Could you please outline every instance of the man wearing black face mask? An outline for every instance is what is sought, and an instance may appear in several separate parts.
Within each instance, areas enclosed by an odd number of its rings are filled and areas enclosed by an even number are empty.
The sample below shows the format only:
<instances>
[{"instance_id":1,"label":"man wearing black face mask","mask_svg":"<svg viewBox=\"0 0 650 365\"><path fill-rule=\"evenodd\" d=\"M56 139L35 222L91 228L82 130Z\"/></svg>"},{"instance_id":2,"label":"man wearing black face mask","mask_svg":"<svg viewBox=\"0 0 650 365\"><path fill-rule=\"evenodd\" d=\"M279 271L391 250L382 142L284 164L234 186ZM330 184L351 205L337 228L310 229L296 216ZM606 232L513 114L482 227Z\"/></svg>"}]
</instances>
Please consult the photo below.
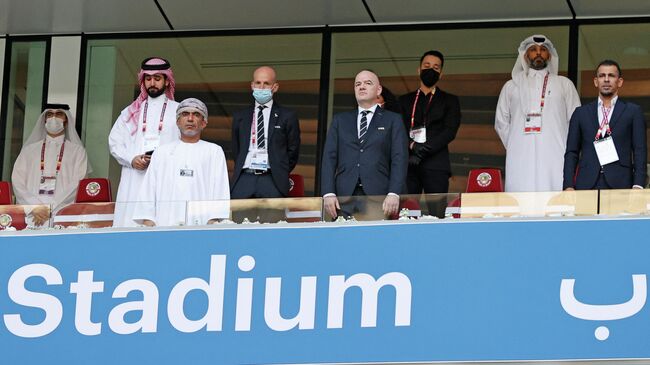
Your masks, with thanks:
<instances>
[{"instance_id":1,"label":"man wearing black face mask","mask_svg":"<svg viewBox=\"0 0 650 365\"><path fill-rule=\"evenodd\" d=\"M408 194L433 193L447 193L451 174L451 169L448 146L454 139L460 125L460 104L457 96L445 92L437 87L444 63L444 55L435 49L424 53L421 58L418 73L420 77L420 86L417 90L399 98L404 123L409 135L409 163L407 179ZM430 215L443 216L443 211L432 212L430 206Z\"/></svg>"}]
</instances>

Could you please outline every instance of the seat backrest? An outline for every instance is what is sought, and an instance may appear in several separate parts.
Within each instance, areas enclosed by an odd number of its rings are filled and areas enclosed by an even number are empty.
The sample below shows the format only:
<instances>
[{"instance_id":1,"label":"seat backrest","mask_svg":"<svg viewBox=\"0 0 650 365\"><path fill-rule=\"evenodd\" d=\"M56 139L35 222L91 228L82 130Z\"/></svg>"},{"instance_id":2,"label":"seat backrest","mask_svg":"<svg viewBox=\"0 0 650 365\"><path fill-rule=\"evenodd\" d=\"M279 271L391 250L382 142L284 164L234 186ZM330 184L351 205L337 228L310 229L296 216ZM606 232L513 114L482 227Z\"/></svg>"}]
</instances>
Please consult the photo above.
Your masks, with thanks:
<instances>
[{"instance_id":1,"label":"seat backrest","mask_svg":"<svg viewBox=\"0 0 650 365\"><path fill-rule=\"evenodd\" d=\"M289 174L289 188L288 197L304 197L304 177L299 174Z\"/></svg>"},{"instance_id":2,"label":"seat backrest","mask_svg":"<svg viewBox=\"0 0 650 365\"><path fill-rule=\"evenodd\" d=\"M476 169L470 170L468 178L466 191L467 193L490 192L504 192L502 179L501 170L496 168L480 168Z\"/></svg>"},{"instance_id":3,"label":"seat backrest","mask_svg":"<svg viewBox=\"0 0 650 365\"><path fill-rule=\"evenodd\" d=\"M106 178L89 178L80 180L78 187L77 194L75 202L78 203L103 202L112 202L112 195L110 181Z\"/></svg>"},{"instance_id":4,"label":"seat backrest","mask_svg":"<svg viewBox=\"0 0 650 365\"><path fill-rule=\"evenodd\" d=\"M13 204L11 183L7 181L0 181L0 205L8 205Z\"/></svg>"}]
</instances>

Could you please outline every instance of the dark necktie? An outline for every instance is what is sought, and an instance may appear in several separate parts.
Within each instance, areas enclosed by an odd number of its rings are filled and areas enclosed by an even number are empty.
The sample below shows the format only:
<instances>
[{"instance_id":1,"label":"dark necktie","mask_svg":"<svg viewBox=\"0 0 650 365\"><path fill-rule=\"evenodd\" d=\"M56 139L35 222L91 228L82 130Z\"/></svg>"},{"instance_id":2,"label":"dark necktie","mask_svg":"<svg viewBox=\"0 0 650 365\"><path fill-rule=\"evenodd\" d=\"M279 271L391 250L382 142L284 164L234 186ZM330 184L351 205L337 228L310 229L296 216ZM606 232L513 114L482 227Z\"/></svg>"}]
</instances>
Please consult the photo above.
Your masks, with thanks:
<instances>
[{"instance_id":1,"label":"dark necktie","mask_svg":"<svg viewBox=\"0 0 650 365\"><path fill-rule=\"evenodd\" d=\"M362 118L361 116L359 131L359 139L360 143L364 143L364 138L367 131L368 125L367 118L367 114L371 112L367 110L365 110L361 112Z\"/></svg>"},{"instance_id":2,"label":"dark necktie","mask_svg":"<svg viewBox=\"0 0 650 365\"><path fill-rule=\"evenodd\" d=\"M257 116L257 131L258 137L257 145L258 149L265 149L265 143L264 122L263 110L267 107L263 105L259 105L259 110Z\"/></svg>"}]
</instances>

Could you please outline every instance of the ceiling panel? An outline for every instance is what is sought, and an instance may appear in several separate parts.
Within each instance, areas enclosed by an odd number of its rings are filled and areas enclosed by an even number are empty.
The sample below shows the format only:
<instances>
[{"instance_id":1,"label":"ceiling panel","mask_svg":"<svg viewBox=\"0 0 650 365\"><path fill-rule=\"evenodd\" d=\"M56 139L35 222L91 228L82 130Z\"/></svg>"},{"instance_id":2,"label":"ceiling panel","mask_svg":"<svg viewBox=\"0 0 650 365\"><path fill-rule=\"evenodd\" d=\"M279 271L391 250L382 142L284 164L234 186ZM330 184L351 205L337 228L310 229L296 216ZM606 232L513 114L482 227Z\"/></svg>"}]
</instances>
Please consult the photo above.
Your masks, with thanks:
<instances>
[{"instance_id":1,"label":"ceiling panel","mask_svg":"<svg viewBox=\"0 0 650 365\"><path fill-rule=\"evenodd\" d=\"M413 0L397 2L393 0L366 0L377 22L382 23L425 22L452 22L538 19L563 19L573 17L565 0L550 0L531 2L532 1L510 0L491 1L481 0Z\"/></svg>"},{"instance_id":2,"label":"ceiling panel","mask_svg":"<svg viewBox=\"0 0 650 365\"><path fill-rule=\"evenodd\" d=\"M345 25L368 24L373 22L362 0L280 0L157 0L175 30L197 30L300 27L331 25ZM16 35L31 34L73 33L166 31L170 29L154 0L0 0L0 33ZM566 0L527 1L515 0L410 0L406 1L384 0L365 0L377 23L384 24L407 23L467 22L484 21L519 20L570 19L571 13ZM570 0L579 18L605 17L650 16L650 0Z\"/></svg>"},{"instance_id":3,"label":"ceiling panel","mask_svg":"<svg viewBox=\"0 0 650 365\"><path fill-rule=\"evenodd\" d=\"M100 32L149 31L165 30L169 29L153 0L9 0L0 0L0 33L9 34L39 34L62 33Z\"/></svg>"},{"instance_id":4,"label":"ceiling panel","mask_svg":"<svg viewBox=\"0 0 650 365\"><path fill-rule=\"evenodd\" d=\"M616 1L606 0L570 0L576 12L577 18L608 17L650 16L650 0L620 0Z\"/></svg>"},{"instance_id":5,"label":"ceiling panel","mask_svg":"<svg viewBox=\"0 0 650 365\"><path fill-rule=\"evenodd\" d=\"M210 0L158 0L170 20L174 28L178 30L199 29L254 28L312 26L371 23L370 19L361 0L290 0L276 1L242 0L215 1Z\"/></svg>"}]
</instances>

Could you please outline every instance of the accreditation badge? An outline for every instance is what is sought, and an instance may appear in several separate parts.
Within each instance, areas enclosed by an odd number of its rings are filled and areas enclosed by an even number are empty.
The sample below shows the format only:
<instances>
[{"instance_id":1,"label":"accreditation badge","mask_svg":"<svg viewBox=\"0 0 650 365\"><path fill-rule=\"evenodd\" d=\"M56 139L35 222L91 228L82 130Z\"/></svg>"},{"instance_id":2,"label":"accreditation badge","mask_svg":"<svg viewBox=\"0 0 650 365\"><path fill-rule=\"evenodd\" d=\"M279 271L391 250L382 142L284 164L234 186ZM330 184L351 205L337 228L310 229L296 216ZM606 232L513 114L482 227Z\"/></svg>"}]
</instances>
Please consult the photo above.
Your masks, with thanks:
<instances>
[{"instance_id":1,"label":"accreditation badge","mask_svg":"<svg viewBox=\"0 0 650 365\"><path fill-rule=\"evenodd\" d=\"M410 130L409 135L410 139L417 143L425 143L426 141L426 127L421 127L423 128L412 129Z\"/></svg>"},{"instance_id":2,"label":"accreditation badge","mask_svg":"<svg viewBox=\"0 0 650 365\"><path fill-rule=\"evenodd\" d=\"M251 161L250 168L256 170L264 170L264 171L268 170L269 166L268 158L268 154L269 153L264 150L260 150L262 151L256 151L252 156Z\"/></svg>"},{"instance_id":3,"label":"accreditation badge","mask_svg":"<svg viewBox=\"0 0 650 365\"><path fill-rule=\"evenodd\" d=\"M537 134L541 133L542 123L542 114L539 112L531 112L526 114L524 126L524 134Z\"/></svg>"},{"instance_id":4,"label":"accreditation badge","mask_svg":"<svg viewBox=\"0 0 650 365\"><path fill-rule=\"evenodd\" d=\"M184 177L193 177L193 171L194 170L185 168L186 169L180 169L179 176Z\"/></svg>"},{"instance_id":5,"label":"accreditation badge","mask_svg":"<svg viewBox=\"0 0 650 365\"><path fill-rule=\"evenodd\" d=\"M619 159L613 140L611 136L607 136L607 137L593 141L595 150L601 166L607 165L607 164L618 161Z\"/></svg>"},{"instance_id":6,"label":"accreditation badge","mask_svg":"<svg viewBox=\"0 0 650 365\"><path fill-rule=\"evenodd\" d=\"M54 195L54 193L56 185L56 176L41 176L39 187L39 195Z\"/></svg>"}]
</instances>

